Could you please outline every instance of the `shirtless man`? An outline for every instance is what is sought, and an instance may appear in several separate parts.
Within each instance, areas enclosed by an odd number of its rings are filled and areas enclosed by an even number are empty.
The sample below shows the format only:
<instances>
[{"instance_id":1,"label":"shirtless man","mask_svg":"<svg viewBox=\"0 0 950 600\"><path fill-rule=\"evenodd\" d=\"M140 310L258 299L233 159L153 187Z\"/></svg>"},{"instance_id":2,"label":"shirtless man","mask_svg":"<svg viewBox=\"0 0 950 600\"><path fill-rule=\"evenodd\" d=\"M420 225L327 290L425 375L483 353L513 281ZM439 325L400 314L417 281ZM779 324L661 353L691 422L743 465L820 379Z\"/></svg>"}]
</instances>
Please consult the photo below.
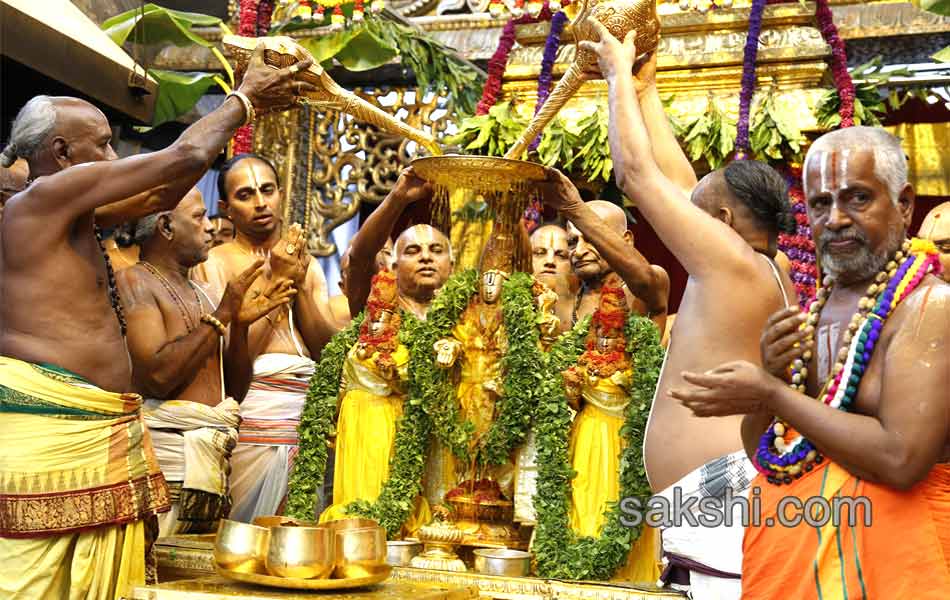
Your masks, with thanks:
<instances>
[{"instance_id":1,"label":"shirtless man","mask_svg":"<svg viewBox=\"0 0 950 600\"><path fill-rule=\"evenodd\" d=\"M824 274L823 285L807 317L793 309L775 314L762 336L763 361L772 374L750 361L733 361L704 372L683 373L688 385L679 384L670 394L700 417L744 415L743 434L747 452L769 476L757 476L762 511L746 532L742 570L743 599L774 598L777 588L787 597L805 600L853 595L869 598L944 598L950 584L950 424L950 395L946 392L950 366L950 287L932 274L940 260L931 242L904 240L913 214L914 190L907 180L907 163L898 139L879 128L853 127L825 134L810 147L804 165L804 187L808 214ZM790 526L761 526L777 516L779 505L793 496L813 504L815 496L863 499L863 508L850 507L838 522L821 520ZM832 395L839 404L826 405L825 387L838 374L843 380ZM789 429L806 439L804 450L797 446ZM788 451L804 460L776 462ZM781 512L792 519L796 510ZM822 340L830 338L825 352Z\"/></svg>"},{"instance_id":2,"label":"shirtless man","mask_svg":"<svg viewBox=\"0 0 950 600\"><path fill-rule=\"evenodd\" d=\"M632 34L622 44L597 22L593 22L601 41L581 43L599 56L599 66L609 86L610 146L618 186L632 201L690 275L672 333L665 365L656 390L645 439L644 458L652 489L666 496L681 492L683 498L719 495L727 488L737 497L745 493L756 472L742 450L741 417L735 416L714 420L700 419L669 397L669 389L682 384L682 371L704 371L728 360L743 359L759 363L758 335L773 311L796 303L793 284L774 262L778 232L793 227L785 182L772 168L754 161L736 161L706 176L692 192L692 202L688 201L690 166L670 128L655 85L655 54L631 77L636 55ZM689 527L693 523L663 530L663 547L672 568L666 580L691 585L694 597L739 597L742 529L737 517L733 527Z\"/></svg>"},{"instance_id":3,"label":"shirtless man","mask_svg":"<svg viewBox=\"0 0 950 600\"><path fill-rule=\"evenodd\" d=\"M942 271L941 278L950 283L950 202L944 202L931 210L925 217L918 232L918 236L924 239L928 239L934 243L941 255Z\"/></svg>"},{"instance_id":4,"label":"shirtless man","mask_svg":"<svg viewBox=\"0 0 950 600\"><path fill-rule=\"evenodd\" d=\"M573 324L573 313L576 300L578 281L572 269L570 249L568 245L568 235L564 228L549 223L538 228L531 234L532 258L533 271L536 278L557 294L558 300L555 306L555 315L559 318L561 331L570 330Z\"/></svg>"},{"instance_id":5,"label":"shirtless man","mask_svg":"<svg viewBox=\"0 0 950 600\"><path fill-rule=\"evenodd\" d=\"M174 210L139 220L135 239L142 249L139 263L117 274L117 282L128 322L128 342L133 368L133 385L146 399L146 419L159 462L172 493L172 510L160 518L160 535L213 532L219 518L226 517L230 506L228 487L229 457L237 440L238 404L246 394L252 370L247 343L248 326L281 304L289 303L294 293L290 280L275 281L275 285L254 299L244 297L249 286L261 274L263 261L258 261L228 284L220 305L212 302L209 296L188 278L189 269L206 260L214 236L200 192L194 187Z\"/></svg>"},{"instance_id":6,"label":"shirtless man","mask_svg":"<svg viewBox=\"0 0 950 600\"><path fill-rule=\"evenodd\" d=\"M362 309L370 292L370 278L365 275L379 268L380 256L393 234L392 227L410 204L432 197L432 186L416 176L410 167L403 170L392 190L368 218L351 241L343 271L343 275L351 315L357 315ZM437 254L428 253L426 257L431 258L444 255L449 256L451 251L445 239L435 242L438 247L431 246L434 240L442 235L428 226L422 229L410 228L407 232L429 233L424 244L428 250L435 250ZM439 288L451 271L447 271L441 278L432 278L428 273L415 277L407 278L408 272L403 273L402 285L411 285L410 279L425 280L424 288L438 282L432 292ZM407 296L412 297L418 294L414 293Z\"/></svg>"},{"instance_id":7,"label":"shirtless man","mask_svg":"<svg viewBox=\"0 0 950 600\"><path fill-rule=\"evenodd\" d=\"M393 265L397 280L400 307L405 310L424 320L430 304L438 291L451 274L454 261L451 245L447 237L438 230L428 225L420 224L409 228L400 234L395 242Z\"/></svg>"},{"instance_id":8,"label":"shirtless man","mask_svg":"<svg viewBox=\"0 0 950 600\"><path fill-rule=\"evenodd\" d=\"M646 315L654 321L660 332L664 332L669 292L669 276L662 267L650 264L634 247L632 233L627 229L626 216L622 208L608 201L593 201L585 203L571 181L555 169L549 169L545 197L546 204L555 208L568 220L568 244L574 273L581 281L581 289L577 295L569 324L573 324L594 312L599 304L601 287L610 273L617 273L624 282L624 291L630 309L638 314Z\"/></svg>"},{"instance_id":9,"label":"shirtless man","mask_svg":"<svg viewBox=\"0 0 950 600\"><path fill-rule=\"evenodd\" d=\"M125 324L112 275L94 231L94 210L148 192L178 200L193 186L248 117L245 100L257 110L291 105L294 95L313 89L312 85L293 81L296 71L309 65L305 61L280 70L265 66L262 49L254 54L237 94L228 97L220 107L191 126L168 149L118 160L110 144L112 132L103 113L87 102L73 98L36 97L27 104L15 120L10 143L2 155L3 165L18 156L27 159L32 183L7 203L2 224L0 355L0 385L16 390L19 398L45 406L42 412L17 410L7 403L0 424L0 445L4 450L0 514L7 515L0 524L0 595L23 598L106 597L129 595L125 587L144 584L145 519L168 509L168 493L142 422L140 397L132 392L132 370L125 338ZM101 511L70 511L79 497ZM31 481L50 481L39 501Z\"/></svg>"},{"instance_id":10,"label":"shirtless man","mask_svg":"<svg viewBox=\"0 0 950 600\"><path fill-rule=\"evenodd\" d=\"M281 238L281 194L276 170L265 158L253 154L240 154L222 165L218 182L220 198L219 211L234 223L236 234L234 241L211 249L208 260L194 267L193 276L196 281L207 283L213 299L220 298L227 283L260 259L265 259L265 275L257 279L250 290L252 296L270 285L274 276L289 276L298 292L294 301L273 311L249 327L248 341L255 372L247 395L241 406L242 423L239 441L232 458L232 519L249 522L258 516L278 514L285 495L288 475L297 440L296 428L314 366L314 359L338 329L329 308L327 289L323 271L307 251L305 237L297 225L289 227L286 239Z\"/></svg>"}]
</instances>

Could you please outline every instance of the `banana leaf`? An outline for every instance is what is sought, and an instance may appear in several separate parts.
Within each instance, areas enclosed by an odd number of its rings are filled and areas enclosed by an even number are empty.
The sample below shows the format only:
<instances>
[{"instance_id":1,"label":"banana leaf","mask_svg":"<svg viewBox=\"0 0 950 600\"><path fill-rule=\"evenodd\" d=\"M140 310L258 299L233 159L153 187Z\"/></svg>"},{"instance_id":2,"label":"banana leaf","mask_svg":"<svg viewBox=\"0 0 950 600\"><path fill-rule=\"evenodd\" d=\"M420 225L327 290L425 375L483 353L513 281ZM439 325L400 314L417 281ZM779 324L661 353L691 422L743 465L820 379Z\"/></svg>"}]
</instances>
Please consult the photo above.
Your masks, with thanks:
<instances>
[{"instance_id":1,"label":"banana leaf","mask_svg":"<svg viewBox=\"0 0 950 600\"><path fill-rule=\"evenodd\" d=\"M121 46L131 37L134 42L149 44L169 42L179 46L187 46L193 43L209 48L213 44L190 30L194 27L219 27L230 32L220 18L201 14L168 9L148 2L142 9L136 8L117 15L103 22L101 27L114 42Z\"/></svg>"},{"instance_id":2,"label":"banana leaf","mask_svg":"<svg viewBox=\"0 0 950 600\"><path fill-rule=\"evenodd\" d=\"M939 15L950 16L950 0L919 0L912 3L922 9Z\"/></svg>"},{"instance_id":3,"label":"banana leaf","mask_svg":"<svg viewBox=\"0 0 950 600\"><path fill-rule=\"evenodd\" d=\"M297 42L312 54L316 62L322 64L333 58L351 42L357 35L361 33L362 28L353 26L355 27L336 31L317 37L300 38L296 40Z\"/></svg>"},{"instance_id":4,"label":"banana leaf","mask_svg":"<svg viewBox=\"0 0 950 600\"><path fill-rule=\"evenodd\" d=\"M399 54L396 47L387 43L368 29L365 28L354 37L334 57L347 69L351 71L365 71L379 67L391 61Z\"/></svg>"},{"instance_id":5,"label":"banana leaf","mask_svg":"<svg viewBox=\"0 0 950 600\"><path fill-rule=\"evenodd\" d=\"M151 125L155 126L171 121L188 112L208 90L214 86L223 84L222 79L213 73L193 72L184 72L150 69L149 73L159 84L153 117Z\"/></svg>"},{"instance_id":6,"label":"banana leaf","mask_svg":"<svg viewBox=\"0 0 950 600\"><path fill-rule=\"evenodd\" d=\"M933 59L938 62L950 63L950 45L932 56Z\"/></svg>"}]
</instances>

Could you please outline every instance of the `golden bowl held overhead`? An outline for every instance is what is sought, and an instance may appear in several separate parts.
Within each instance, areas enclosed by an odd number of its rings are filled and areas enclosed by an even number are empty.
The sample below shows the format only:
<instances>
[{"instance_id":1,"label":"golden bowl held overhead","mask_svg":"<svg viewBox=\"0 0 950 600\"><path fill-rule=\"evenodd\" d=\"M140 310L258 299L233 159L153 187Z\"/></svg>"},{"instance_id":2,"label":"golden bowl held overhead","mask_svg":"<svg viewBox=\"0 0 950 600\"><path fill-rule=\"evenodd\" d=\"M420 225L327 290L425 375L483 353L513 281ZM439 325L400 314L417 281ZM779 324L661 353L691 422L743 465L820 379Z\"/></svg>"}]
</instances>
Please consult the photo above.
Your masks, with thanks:
<instances>
[{"instance_id":1,"label":"golden bowl held overhead","mask_svg":"<svg viewBox=\"0 0 950 600\"><path fill-rule=\"evenodd\" d=\"M266 568L269 573L279 577L304 579L327 578L333 570L334 562L333 531L326 527L279 526L270 528L270 543L266 558Z\"/></svg>"},{"instance_id":2,"label":"golden bowl held overhead","mask_svg":"<svg viewBox=\"0 0 950 600\"><path fill-rule=\"evenodd\" d=\"M373 527L337 529L334 534L334 553L335 557L333 573L335 578L353 578L368 577L388 569L386 535L385 530L377 525Z\"/></svg>"},{"instance_id":3,"label":"golden bowl held overhead","mask_svg":"<svg viewBox=\"0 0 950 600\"><path fill-rule=\"evenodd\" d=\"M231 520L223 519L220 522L214 548L214 562L220 569L241 573L257 573L262 574L267 572L265 565L270 537L270 530L266 528Z\"/></svg>"}]
</instances>

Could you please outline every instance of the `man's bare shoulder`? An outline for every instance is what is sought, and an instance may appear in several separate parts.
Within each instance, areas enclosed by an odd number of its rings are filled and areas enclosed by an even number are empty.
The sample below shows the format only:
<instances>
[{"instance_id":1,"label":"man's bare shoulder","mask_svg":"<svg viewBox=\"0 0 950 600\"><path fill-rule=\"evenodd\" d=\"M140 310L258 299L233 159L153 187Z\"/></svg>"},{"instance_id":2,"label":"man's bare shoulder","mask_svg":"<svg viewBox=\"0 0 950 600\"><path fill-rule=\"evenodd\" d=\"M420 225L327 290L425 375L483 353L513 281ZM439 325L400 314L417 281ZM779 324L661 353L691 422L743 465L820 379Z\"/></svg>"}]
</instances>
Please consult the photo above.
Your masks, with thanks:
<instances>
[{"instance_id":1,"label":"man's bare shoulder","mask_svg":"<svg viewBox=\"0 0 950 600\"><path fill-rule=\"evenodd\" d=\"M901 340L912 344L921 343L929 345L937 344L946 349L950 344L950 285L934 275L928 275L915 290L906 297L895 310L888 323L895 339L899 336Z\"/></svg>"},{"instance_id":2,"label":"man's bare shoulder","mask_svg":"<svg viewBox=\"0 0 950 600\"><path fill-rule=\"evenodd\" d=\"M127 309L132 310L144 304L149 305L154 305L156 292L154 288L155 283L154 278L141 263L116 272L116 284L123 302Z\"/></svg>"}]
</instances>

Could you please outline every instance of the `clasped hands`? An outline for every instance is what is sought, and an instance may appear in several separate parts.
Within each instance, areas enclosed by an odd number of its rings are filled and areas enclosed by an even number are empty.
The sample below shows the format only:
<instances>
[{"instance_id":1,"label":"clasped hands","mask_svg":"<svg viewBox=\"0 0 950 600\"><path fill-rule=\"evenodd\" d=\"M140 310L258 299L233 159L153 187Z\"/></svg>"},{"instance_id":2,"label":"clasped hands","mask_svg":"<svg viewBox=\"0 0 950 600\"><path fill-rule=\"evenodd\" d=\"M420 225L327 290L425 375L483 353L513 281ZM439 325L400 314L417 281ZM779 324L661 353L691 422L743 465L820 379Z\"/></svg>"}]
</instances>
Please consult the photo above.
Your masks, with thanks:
<instances>
[{"instance_id":1,"label":"clasped hands","mask_svg":"<svg viewBox=\"0 0 950 600\"><path fill-rule=\"evenodd\" d=\"M691 410L695 416L704 417L751 414L772 412L768 403L788 381L788 367L792 361L801 357L811 346L805 342L807 336L803 326L806 318L796 306L775 312L768 320L760 338L760 355L764 368L747 361L732 361L701 374L697 373L683 372L682 377L689 386L678 386L669 390L669 395Z\"/></svg>"}]
</instances>

